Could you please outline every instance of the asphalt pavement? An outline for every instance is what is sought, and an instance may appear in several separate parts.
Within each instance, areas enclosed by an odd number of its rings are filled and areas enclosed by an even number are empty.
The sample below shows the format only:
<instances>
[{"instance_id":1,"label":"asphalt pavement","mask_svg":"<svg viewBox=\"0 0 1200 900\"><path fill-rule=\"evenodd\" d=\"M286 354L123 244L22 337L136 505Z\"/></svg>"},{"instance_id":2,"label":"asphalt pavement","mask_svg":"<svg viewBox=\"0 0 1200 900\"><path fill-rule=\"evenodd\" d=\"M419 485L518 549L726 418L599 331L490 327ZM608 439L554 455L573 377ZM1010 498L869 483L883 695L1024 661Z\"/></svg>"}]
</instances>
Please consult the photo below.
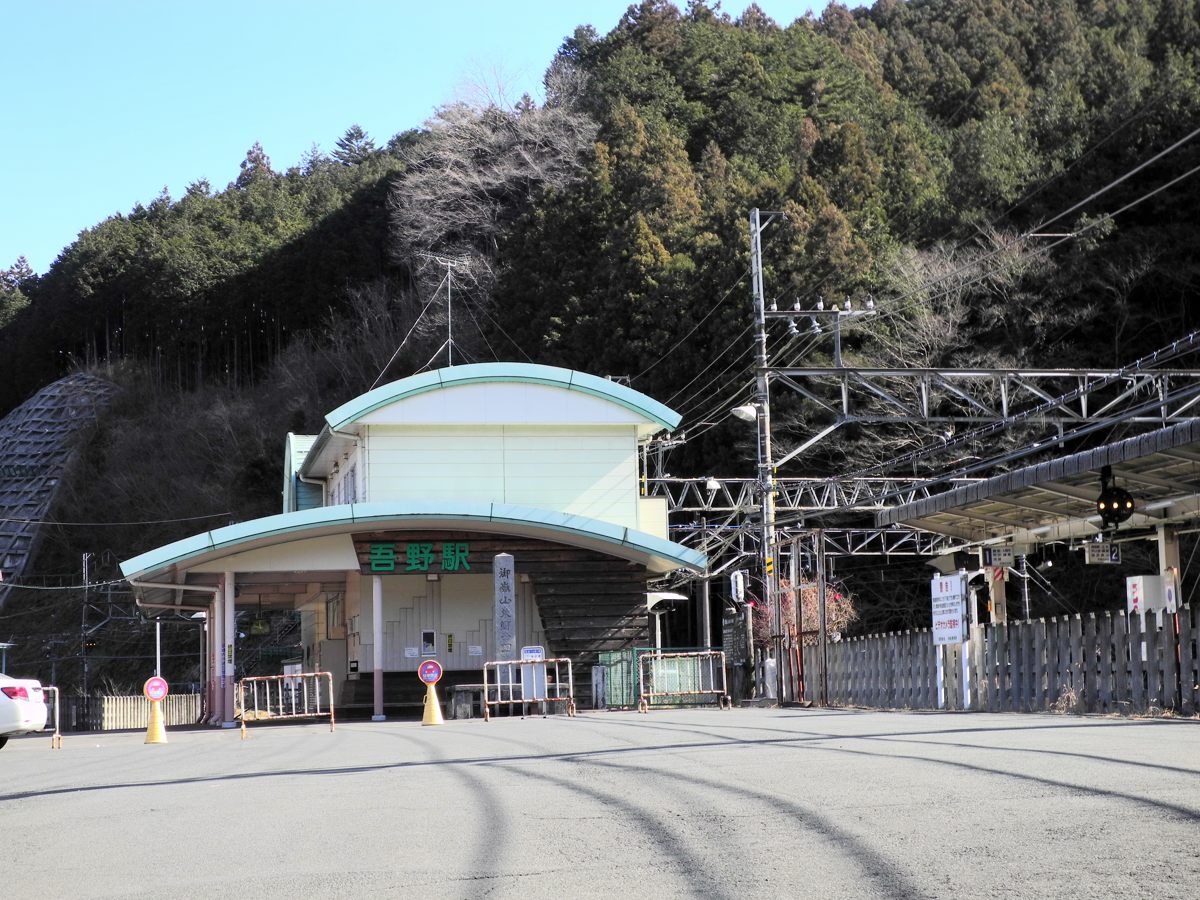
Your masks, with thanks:
<instances>
[{"instance_id":1,"label":"asphalt pavement","mask_svg":"<svg viewBox=\"0 0 1200 900\"><path fill-rule=\"evenodd\" d=\"M244 742L236 730L170 730L165 745L144 745L142 733L68 734L57 752L46 735L14 739L0 754L0 896L7 898L528 897L821 897L1104 897L1193 898L1200 895L1200 722L1030 715L895 713L808 709L583 712L577 717L451 721L433 728L410 722L315 724L253 727Z\"/></svg>"}]
</instances>

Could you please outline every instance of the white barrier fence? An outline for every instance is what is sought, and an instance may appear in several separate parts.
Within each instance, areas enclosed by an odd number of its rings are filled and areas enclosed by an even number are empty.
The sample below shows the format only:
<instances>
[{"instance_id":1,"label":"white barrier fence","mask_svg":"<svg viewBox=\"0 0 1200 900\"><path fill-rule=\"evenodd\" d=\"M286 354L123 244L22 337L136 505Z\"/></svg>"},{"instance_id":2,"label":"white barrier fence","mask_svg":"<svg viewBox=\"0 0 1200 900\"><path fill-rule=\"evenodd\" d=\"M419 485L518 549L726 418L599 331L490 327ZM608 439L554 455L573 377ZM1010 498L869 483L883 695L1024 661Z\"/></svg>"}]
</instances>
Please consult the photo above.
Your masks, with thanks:
<instances>
[{"instance_id":1,"label":"white barrier fence","mask_svg":"<svg viewBox=\"0 0 1200 900\"><path fill-rule=\"evenodd\" d=\"M276 721L302 719L328 718L331 732L335 730L332 674L328 672L316 672L284 675L248 677L238 682L238 703L237 716L241 722L242 737L245 738L247 721Z\"/></svg>"},{"instance_id":2,"label":"white barrier fence","mask_svg":"<svg viewBox=\"0 0 1200 900\"><path fill-rule=\"evenodd\" d=\"M52 711L53 715L53 731L51 737L51 749L61 749L62 745L62 738L60 728L60 709L61 705L59 689L56 686L44 685L42 689L44 693L53 693Z\"/></svg>"},{"instance_id":3,"label":"white barrier fence","mask_svg":"<svg viewBox=\"0 0 1200 900\"><path fill-rule=\"evenodd\" d=\"M672 653L646 653L639 658L639 712L646 713L654 701L699 702L708 697L715 697L721 710L731 708L731 699L727 691L725 672L725 655L723 651L695 651Z\"/></svg>"},{"instance_id":4,"label":"white barrier fence","mask_svg":"<svg viewBox=\"0 0 1200 900\"><path fill-rule=\"evenodd\" d=\"M492 661L483 664L483 719L488 722L492 707L507 706L511 708L536 703L541 705L543 713L554 703L565 704L564 710L570 718L576 715L571 661L566 658L552 658L538 661L518 660ZM564 666L566 678L562 677Z\"/></svg>"}]
</instances>

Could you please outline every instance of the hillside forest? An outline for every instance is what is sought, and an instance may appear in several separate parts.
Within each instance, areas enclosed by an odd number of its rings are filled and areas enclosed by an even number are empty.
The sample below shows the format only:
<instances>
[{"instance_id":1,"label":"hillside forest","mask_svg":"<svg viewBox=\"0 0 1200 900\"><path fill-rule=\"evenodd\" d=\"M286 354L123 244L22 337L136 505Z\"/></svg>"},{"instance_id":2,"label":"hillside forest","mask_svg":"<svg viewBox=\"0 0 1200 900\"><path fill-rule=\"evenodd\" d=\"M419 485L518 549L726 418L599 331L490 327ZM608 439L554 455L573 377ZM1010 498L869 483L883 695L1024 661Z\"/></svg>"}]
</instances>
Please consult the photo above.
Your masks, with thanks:
<instances>
[{"instance_id":1,"label":"hillside forest","mask_svg":"<svg viewBox=\"0 0 1200 900\"><path fill-rule=\"evenodd\" d=\"M20 258L0 273L0 416L67 372L89 369L119 384L119 397L85 441L81 464L60 493L55 520L102 525L50 528L36 570L42 576L77 574L83 552L107 562L97 577L117 577L114 562L209 526L278 512L284 434L319 431L324 413L374 384L454 362L509 360L553 364L621 378L683 414L683 438L663 462L672 475L753 475L755 435L726 414L754 391L748 216L752 208L782 212L762 238L766 294L782 308L848 303L877 310L842 336L847 363L884 367L1123 366L1200 326L1196 209L1200 207L1200 2L1192 0L883 0L855 10L833 3L819 15L775 23L753 4L736 14L709 0L643 0L607 35L581 26L546 64L544 101L447 106L424 124L400 122L391 137L349 126L328 151L316 145L295 164L280 165L255 140L224 186L196 180L179 198L164 194L84 230L41 275ZM851 586L863 629L910 627L928 606L926 573L884 578L877 559ZM922 435L895 428L828 441L782 474L828 475L890 458ZM72 598L14 593L0 621L0 635L30 632ZM780 395L775 425L781 450L805 440L822 421L798 396ZM818 335L771 334L771 358L794 365L828 365L832 348ZM1069 599L1074 610L1097 608L1104 592L1096 585ZM447 344L446 287L452 287L454 333ZM41 648L28 643L29 666L42 666Z\"/></svg>"}]
</instances>

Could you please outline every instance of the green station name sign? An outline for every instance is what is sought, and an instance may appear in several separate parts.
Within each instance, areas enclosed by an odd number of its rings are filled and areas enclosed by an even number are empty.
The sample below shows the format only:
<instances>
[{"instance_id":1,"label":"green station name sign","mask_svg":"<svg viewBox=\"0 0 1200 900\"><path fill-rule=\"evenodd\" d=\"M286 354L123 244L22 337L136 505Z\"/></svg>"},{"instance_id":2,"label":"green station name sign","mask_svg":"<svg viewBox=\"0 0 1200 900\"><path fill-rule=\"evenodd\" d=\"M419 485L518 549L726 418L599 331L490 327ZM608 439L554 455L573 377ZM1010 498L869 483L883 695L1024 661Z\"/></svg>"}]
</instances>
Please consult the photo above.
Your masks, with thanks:
<instances>
[{"instance_id":1,"label":"green station name sign","mask_svg":"<svg viewBox=\"0 0 1200 900\"><path fill-rule=\"evenodd\" d=\"M372 574L394 573L468 572L472 569L469 560L470 542L447 541L443 542L400 542L378 541L367 543L367 570Z\"/></svg>"}]
</instances>

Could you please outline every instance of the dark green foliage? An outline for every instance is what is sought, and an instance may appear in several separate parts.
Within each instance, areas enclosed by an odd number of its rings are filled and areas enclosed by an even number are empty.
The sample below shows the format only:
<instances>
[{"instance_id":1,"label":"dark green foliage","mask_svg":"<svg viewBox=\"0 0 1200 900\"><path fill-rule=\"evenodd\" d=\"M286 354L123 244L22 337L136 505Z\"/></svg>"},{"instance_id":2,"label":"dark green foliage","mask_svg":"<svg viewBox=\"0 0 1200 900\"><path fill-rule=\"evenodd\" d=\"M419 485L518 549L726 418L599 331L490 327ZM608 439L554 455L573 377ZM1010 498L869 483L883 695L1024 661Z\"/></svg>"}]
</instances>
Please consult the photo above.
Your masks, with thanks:
<instances>
[{"instance_id":1,"label":"dark green foliage","mask_svg":"<svg viewBox=\"0 0 1200 900\"><path fill-rule=\"evenodd\" d=\"M0 330L14 319L18 313L28 305L28 298L22 289L35 282L35 276L25 256L20 256L13 265L4 270L0 270Z\"/></svg>"},{"instance_id":2,"label":"dark green foliage","mask_svg":"<svg viewBox=\"0 0 1200 900\"><path fill-rule=\"evenodd\" d=\"M377 154L349 168L310 153L303 170L274 173L261 146L250 150L235 183L216 194L205 181L193 184L178 202L165 195L87 230L29 290L31 305L19 322L0 332L0 409L10 407L72 365L140 361L160 383L185 388L216 383L250 383L296 334L321 324L348 284L404 275L388 263L385 203L389 180L402 166L394 157Z\"/></svg>"},{"instance_id":3,"label":"dark green foliage","mask_svg":"<svg viewBox=\"0 0 1200 900\"><path fill-rule=\"evenodd\" d=\"M1187 136L1200 120L1200 27L1196 0L1077 3L1072 0L881 0L868 10L831 6L819 16L775 24L754 6L733 17L710 3L647 0L631 7L611 34L578 28L548 67L545 107L525 101L512 110L449 107L425 130L400 131L381 148L353 125L328 157L314 147L295 168L278 173L256 144L225 191L197 182L177 201L165 195L85 231L41 278L8 270L0 281L0 411L78 363L120 364L157 409L209 421L262 423L222 448L221 494L184 472L113 468L141 463L129 452L94 460L100 484L150 484L161 476L183 480L169 499L146 489L120 514L150 519L167 510L227 507L247 516L274 508L252 485L270 482L284 430L318 428L321 413L373 383L443 272L430 256L465 258L488 341L500 355L633 378L633 384L684 413L689 445L670 459L674 474L750 471L752 434L714 426L751 380L748 212L752 207L785 212L764 235L765 289L782 307L874 297L884 317L846 337L846 359L869 365L1121 365L1200 325L1194 210L1200 205L1200 175L1149 195L1200 164L1200 141L1193 138L1125 181L1117 180ZM904 434L838 444L806 465L808 473L832 472L890 451ZM777 423L782 441L811 435L821 414L780 390ZM827 340L771 340L774 361L828 363ZM401 377L423 364L440 341L417 330L416 347L391 364L386 377ZM140 551L147 536L121 535L111 545ZM131 417L122 426L171 441ZM1022 237L1036 232L1075 235L1067 240Z\"/></svg>"}]
</instances>

